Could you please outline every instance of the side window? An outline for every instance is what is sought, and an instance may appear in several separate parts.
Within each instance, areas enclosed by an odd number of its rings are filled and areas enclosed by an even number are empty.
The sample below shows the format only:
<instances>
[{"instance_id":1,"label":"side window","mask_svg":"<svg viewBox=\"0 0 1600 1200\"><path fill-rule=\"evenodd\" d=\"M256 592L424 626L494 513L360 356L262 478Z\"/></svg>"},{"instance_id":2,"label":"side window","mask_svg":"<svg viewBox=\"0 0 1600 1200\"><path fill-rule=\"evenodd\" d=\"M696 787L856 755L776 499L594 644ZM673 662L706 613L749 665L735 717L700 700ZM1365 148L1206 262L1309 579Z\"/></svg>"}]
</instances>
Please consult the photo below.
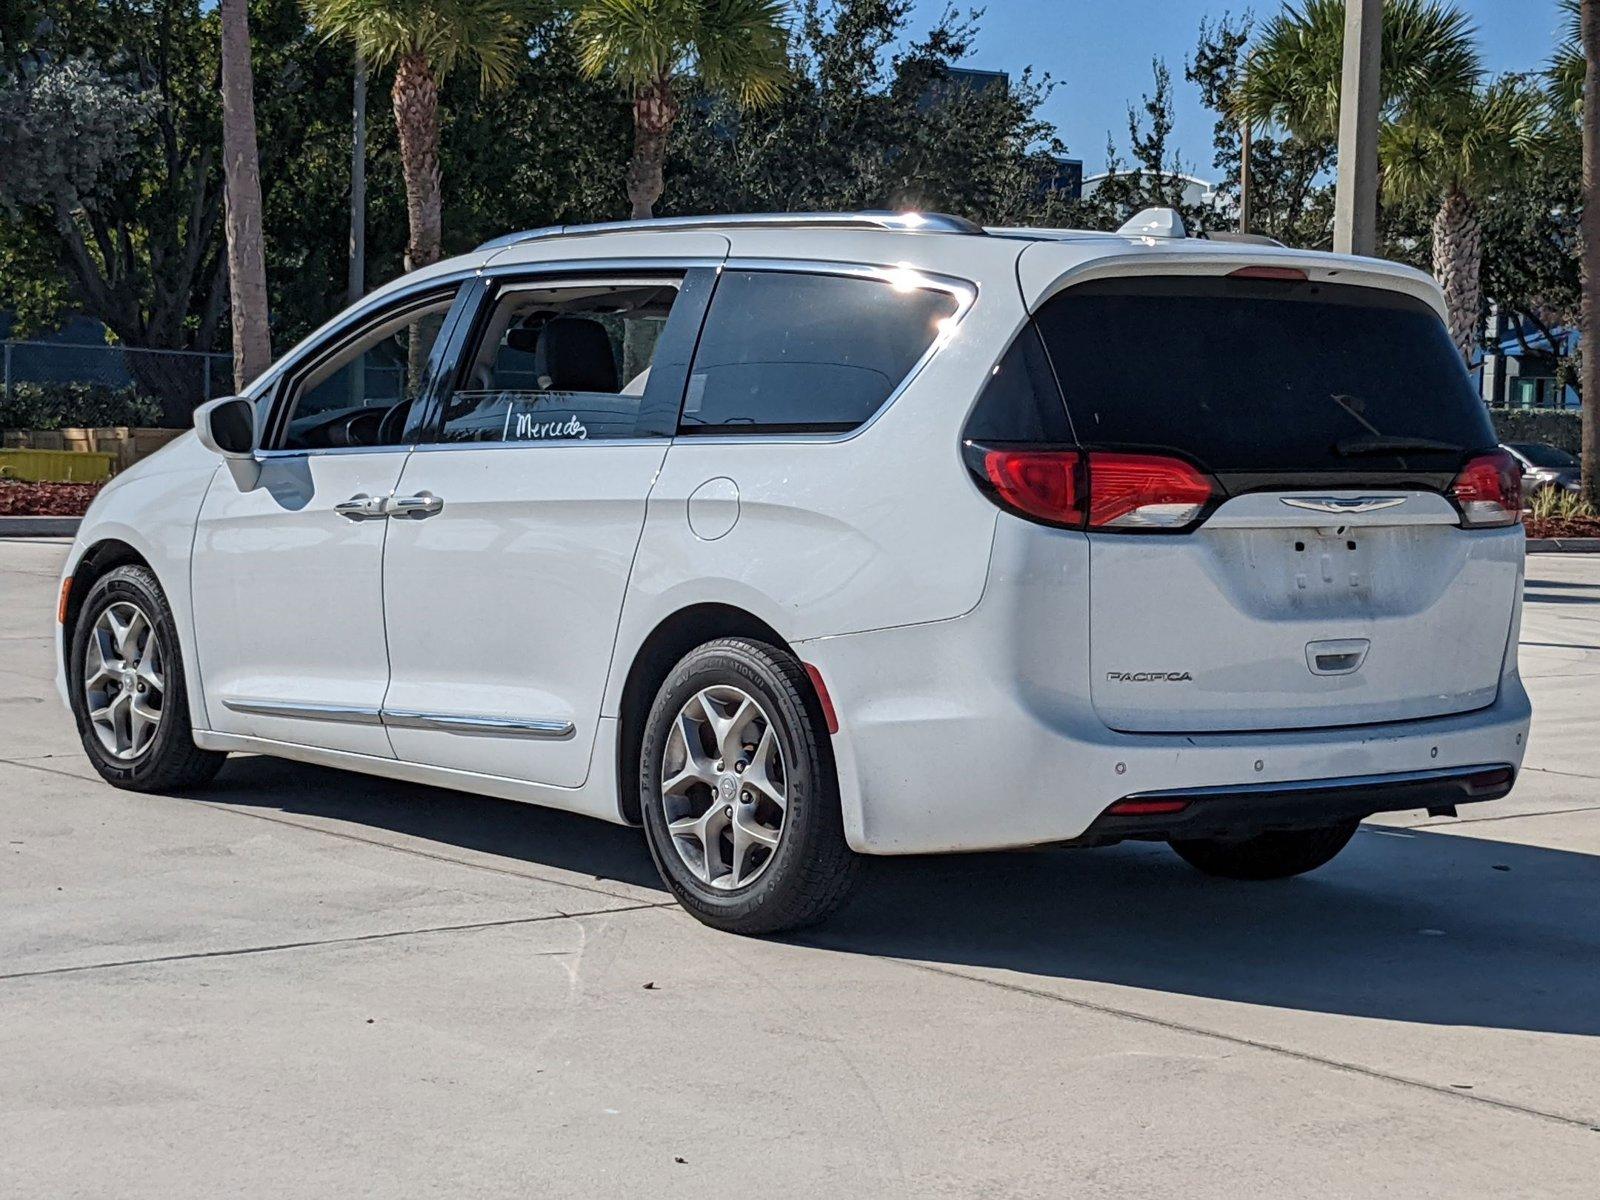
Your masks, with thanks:
<instances>
[{"instance_id":1,"label":"side window","mask_svg":"<svg viewBox=\"0 0 1600 1200\"><path fill-rule=\"evenodd\" d=\"M433 295L377 320L292 380L277 448L296 450L343 447L396 445L401 442L409 409L423 387L433 347L455 297L455 290Z\"/></svg>"},{"instance_id":2,"label":"side window","mask_svg":"<svg viewBox=\"0 0 1600 1200\"><path fill-rule=\"evenodd\" d=\"M641 415L656 349L679 290L679 280L589 282L510 287L499 296L445 406L440 442L535 442L630 438L643 435Z\"/></svg>"},{"instance_id":3,"label":"side window","mask_svg":"<svg viewBox=\"0 0 1600 1200\"><path fill-rule=\"evenodd\" d=\"M993 370L968 420L964 437L981 443L1071 443L1074 439L1063 399L1048 361L1037 329L1030 320Z\"/></svg>"},{"instance_id":4,"label":"side window","mask_svg":"<svg viewBox=\"0 0 1600 1200\"><path fill-rule=\"evenodd\" d=\"M852 431L874 415L922 357L958 306L951 293L922 286L900 287L883 280L853 276L738 270L725 272L717 286L690 375L679 434L693 436L763 433L824 433Z\"/></svg>"}]
</instances>

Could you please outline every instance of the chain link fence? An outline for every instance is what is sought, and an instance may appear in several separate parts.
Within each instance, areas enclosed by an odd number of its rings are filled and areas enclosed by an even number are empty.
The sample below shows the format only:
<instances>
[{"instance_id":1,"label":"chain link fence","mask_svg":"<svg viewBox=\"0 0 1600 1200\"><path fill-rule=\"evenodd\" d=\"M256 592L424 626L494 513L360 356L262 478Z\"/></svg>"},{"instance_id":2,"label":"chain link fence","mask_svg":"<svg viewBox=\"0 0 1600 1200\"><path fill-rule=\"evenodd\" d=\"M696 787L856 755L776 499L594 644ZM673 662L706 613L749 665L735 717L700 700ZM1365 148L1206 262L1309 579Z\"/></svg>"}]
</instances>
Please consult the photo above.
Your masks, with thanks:
<instances>
[{"instance_id":1,"label":"chain link fence","mask_svg":"<svg viewBox=\"0 0 1600 1200\"><path fill-rule=\"evenodd\" d=\"M68 424L157 424L185 426L195 405L232 391L232 362L230 354L172 350L154 350L102 344L7 340L0 344L3 353L3 383L0 388L0 424L51 428ZM97 414L92 421L72 410L81 408ZM126 408L126 413L118 418L117 409Z\"/></svg>"}]
</instances>

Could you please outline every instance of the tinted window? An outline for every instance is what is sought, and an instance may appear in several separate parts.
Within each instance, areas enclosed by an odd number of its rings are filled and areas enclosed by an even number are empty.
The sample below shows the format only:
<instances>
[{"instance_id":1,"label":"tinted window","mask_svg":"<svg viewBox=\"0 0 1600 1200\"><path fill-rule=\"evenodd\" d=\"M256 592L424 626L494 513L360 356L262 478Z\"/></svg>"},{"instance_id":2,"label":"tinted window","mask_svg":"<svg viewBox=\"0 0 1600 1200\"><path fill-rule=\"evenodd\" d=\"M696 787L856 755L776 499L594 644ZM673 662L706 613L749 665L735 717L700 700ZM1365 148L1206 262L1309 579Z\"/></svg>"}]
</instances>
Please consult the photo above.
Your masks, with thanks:
<instances>
[{"instance_id":1,"label":"tinted window","mask_svg":"<svg viewBox=\"0 0 1600 1200\"><path fill-rule=\"evenodd\" d=\"M602 282L507 289L495 302L472 355L446 405L440 441L450 442L586 441L636 437L656 348L678 291L675 283L659 282L606 283Z\"/></svg>"},{"instance_id":2,"label":"tinted window","mask_svg":"<svg viewBox=\"0 0 1600 1200\"><path fill-rule=\"evenodd\" d=\"M424 385L433 347L456 294L452 291L422 301L378 320L310 368L293 383L281 449L301 449L400 444L409 407Z\"/></svg>"},{"instance_id":3,"label":"tinted window","mask_svg":"<svg viewBox=\"0 0 1600 1200\"><path fill-rule=\"evenodd\" d=\"M1517 452L1533 466L1551 469L1566 469L1579 467L1579 461L1571 454L1557 447L1536 443L1512 443L1509 448Z\"/></svg>"},{"instance_id":4,"label":"tinted window","mask_svg":"<svg viewBox=\"0 0 1600 1200\"><path fill-rule=\"evenodd\" d=\"M1489 449L1496 443L1487 414L1442 323L1422 301L1388 291L1351 286L1227 278L1161 278L1113 279L1073 287L1050 300L1036 317L1078 437L1085 445L1178 450L1216 472L1299 471L1450 470L1467 450ZM1420 450L1423 440L1455 449ZM1414 443L1402 455L1395 445L1397 439Z\"/></svg>"},{"instance_id":5,"label":"tinted window","mask_svg":"<svg viewBox=\"0 0 1600 1200\"><path fill-rule=\"evenodd\" d=\"M1071 443L1074 437L1037 330L1030 324L1023 329L1000 362L994 367L969 419L964 436L981 443L1025 442L1032 443Z\"/></svg>"},{"instance_id":6,"label":"tinted window","mask_svg":"<svg viewBox=\"0 0 1600 1200\"><path fill-rule=\"evenodd\" d=\"M900 289L878 279L779 272L729 271L719 280L689 379L679 432L686 435L847 431L858 427L877 411L932 344L941 322L954 314L957 302L949 293L923 288Z\"/></svg>"}]
</instances>

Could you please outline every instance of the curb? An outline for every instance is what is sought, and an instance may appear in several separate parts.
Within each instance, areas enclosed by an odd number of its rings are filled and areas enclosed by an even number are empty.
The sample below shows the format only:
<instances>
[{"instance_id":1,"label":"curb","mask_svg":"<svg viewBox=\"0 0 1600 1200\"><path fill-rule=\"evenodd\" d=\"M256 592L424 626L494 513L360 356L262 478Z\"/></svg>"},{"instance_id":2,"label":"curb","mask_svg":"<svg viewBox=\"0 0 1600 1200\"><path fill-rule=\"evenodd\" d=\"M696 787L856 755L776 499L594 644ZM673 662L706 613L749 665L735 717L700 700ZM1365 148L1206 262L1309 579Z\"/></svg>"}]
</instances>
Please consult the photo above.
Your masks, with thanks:
<instances>
[{"instance_id":1,"label":"curb","mask_svg":"<svg viewBox=\"0 0 1600 1200\"><path fill-rule=\"evenodd\" d=\"M1526 543L1527 553L1600 553L1600 537L1584 537L1580 538L1529 538Z\"/></svg>"},{"instance_id":2,"label":"curb","mask_svg":"<svg viewBox=\"0 0 1600 1200\"><path fill-rule=\"evenodd\" d=\"M70 537L76 535L81 521L81 517L41 516L0 516L0 537Z\"/></svg>"}]
</instances>

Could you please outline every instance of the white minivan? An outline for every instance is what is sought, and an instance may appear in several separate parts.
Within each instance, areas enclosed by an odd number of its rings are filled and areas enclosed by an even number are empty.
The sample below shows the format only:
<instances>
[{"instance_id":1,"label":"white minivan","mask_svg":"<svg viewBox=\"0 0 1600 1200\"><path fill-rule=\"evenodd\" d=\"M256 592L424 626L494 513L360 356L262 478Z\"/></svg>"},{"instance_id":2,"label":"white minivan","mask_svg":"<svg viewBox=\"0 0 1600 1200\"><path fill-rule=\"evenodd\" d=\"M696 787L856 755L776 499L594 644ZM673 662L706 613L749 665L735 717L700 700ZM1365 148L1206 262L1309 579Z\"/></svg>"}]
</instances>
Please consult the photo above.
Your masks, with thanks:
<instances>
[{"instance_id":1,"label":"white minivan","mask_svg":"<svg viewBox=\"0 0 1600 1200\"><path fill-rule=\"evenodd\" d=\"M196 432L111 481L85 518L64 570L59 611L59 683L95 768L118 787L156 791L204 785L231 751L276 755L640 824L664 882L694 915L719 929L767 933L820 920L847 895L861 856L1163 840L1202 872L1245 880L1292 876L1328 862L1368 814L1503 797L1521 762L1530 715L1516 657L1524 549L1518 468L1497 440L1443 324L1440 289L1410 267L1243 240L1186 238L1175 215L1153 209L1115 234L981 226L934 214L771 214L560 228L510 236L382 287L294 348L244 393L200 408Z\"/></svg>"}]
</instances>

